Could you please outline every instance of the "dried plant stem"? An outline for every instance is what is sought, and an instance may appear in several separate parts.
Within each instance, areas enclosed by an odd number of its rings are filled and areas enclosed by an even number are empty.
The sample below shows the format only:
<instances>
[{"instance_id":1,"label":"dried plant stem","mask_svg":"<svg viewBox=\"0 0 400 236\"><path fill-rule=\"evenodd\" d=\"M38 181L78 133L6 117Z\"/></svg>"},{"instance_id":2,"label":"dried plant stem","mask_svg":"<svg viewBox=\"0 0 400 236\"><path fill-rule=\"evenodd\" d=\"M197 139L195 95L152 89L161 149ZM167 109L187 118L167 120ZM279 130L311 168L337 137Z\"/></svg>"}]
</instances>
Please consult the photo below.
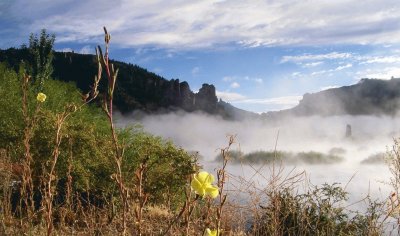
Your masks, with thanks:
<instances>
[{"instance_id":1,"label":"dried plant stem","mask_svg":"<svg viewBox=\"0 0 400 236\"><path fill-rule=\"evenodd\" d=\"M127 225L127 214L129 210L128 197L128 190L125 186L123 178L122 169L123 150L119 147L118 140L115 128L113 121L113 96L114 88L118 73L118 69L114 70L114 65L109 63L109 44L111 37L104 26L105 40L105 45L106 51L103 57L102 51L100 46L98 46L96 51L98 63L98 74L97 79L100 80L101 76L102 66L104 66L108 81L108 90L105 98L103 107L109 121L112 137L113 144L115 153L114 160L116 165L117 173L113 176L118 186L123 207L123 218L122 227L123 225L122 235L126 235Z\"/></svg>"},{"instance_id":2,"label":"dried plant stem","mask_svg":"<svg viewBox=\"0 0 400 236\"><path fill-rule=\"evenodd\" d=\"M163 236L168 234L174 224L176 224L183 214L186 210L188 202L187 199L184 203L183 208L182 206L181 210L176 218L171 222L169 224L165 232L162 234Z\"/></svg>"},{"instance_id":3,"label":"dried plant stem","mask_svg":"<svg viewBox=\"0 0 400 236\"><path fill-rule=\"evenodd\" d=\"M61 144L62 138L62 134L61 130L64 123L67 117L76 111L76 106L72 105L66 108L64 112L57 114L56 127L55 145L52 154L52 160L50 170L48 173L48 177L45 188L45 204L46 212L47 234L49 236L52 234L53 224L53 210L52 208L54 196L53 183L56 179L55 169L60 153L59 149Z\"/></svg>"},{"instance_id":4,"label":"dried plant stem","mask_svg":"<svg viewBox=\"0 0 400 236\"><path fill-rule=\"evenodd\" d=\"M135 213L136 218L137 220L136 224L137 228L137 234L140 236L142 235L142 222L143 210L148 198L148 194L144 193L144 182L147 169L147 163L146 165L147 160L144 160L140 165L140 166L135 173L138 184L137 182L136 187L136 192L138 200L138 204L136 204Z\"/></svg>"},{"instance_id":5,"label":"dried plant stem","mask_svg":"<svg viewBox=\"0 0 400 236\"><path fill-rule=\"evenodd\" d=\"M221 149L221 155L223 159L222 168L217 171L217 176L219 192L219 204L217 207L217 216L216 220L217 230L217 236L220 232L221 228L221 220L223 207L226 201L227 197L227 195L223 192L226 181L226 171L225 171L229 158L229 151L232 145L234 144L236 136L231 135L229 138L228 146L225 148Z\"/></svg>"},{"instance_id":6,"label":"dried plant stem","mask_svg":"<svg viewBox=\"0 0 400 236\"><path fill-rule=\"evenodd\" d=\"M59 150L63 136L62 132L62 128L67 118L73 113L81 109L85 105L89 103L96 98L98 93L93 92L89 99L84 101L78 108L73 104L66 106L64 111L56 115L56 128L55 143L54 148L52 154L52 160L50 169L48 173L48 178L45 185L45 200L44 198L45 204L46 214L47 234L48 236L52 234L53 226L53 204L54 194L53 183L56 179L55 169L59 158L60 150ZM95 78L95 81L93 91L97 91L98 82ZM68 175L68 186L70 187L72 183L71 182L70 175ZM71 163L69 166L69 171L71 171ZM68 192L68 196L70 196L70 192Z\"/></svg>"},{"instance_id":7,"label":"dried plant stem","mask_svg":"<svg viewBox=\"0 0 400 236\"><path fill-rule=\"evenodd\" d=\"M185 229L186 235L190 235L189 234L190 218L195 207L195 205L192 205L199 199L199 195L196 195L195 199L192 201L190 201L192 192L191 192L189 188L189 194L187 194L187 200L186 198L187 204L186 202L187 207L186 207L185 224Z\"/></svg>"},{"instance_id":8,"label":"dried plant stem","mask_svg":"<svg viewBox=\"0 0 400 236\"><path fill-rule=\"evenodd\" d=\"M199 199L199 195L196 195L196 197L193 201L191 200L192 194L192 192L190 186L187 186L185 196L186 196L184 204L181 209L178 215L168 226L166 230L162 235L167 235L170 230L171 230L172 226L176 224L186 211L185 220L185 230L187 236L189 232L189 230L190 216L193 210L193 209L192 205ZM188 183L190 183L192 179L191 174L188 178Z\"/></svg>"},{"instance_id":9,"label":"dried plant stem","mask_svg":"<svg viewBox=\"0 0 400 236\"><path fill-rule=\"evenodd\" d=\"M206 213L204 217L205 220L203 228L202 235L205 235L206 229L209 228L210 223L211 223L209 219L210 211L211 213L212 200L211 198L207 198L207 204Z\"/></svg>"},{"instance_id":10,"label":"dried plant stem","mask_svg":"<svg viewBox=\"0 0 400 236\"><path fill-rule=\"evenodd\" d=\"M21 174L22 178L21 189L21 201L23 200L27 209L28 217L28 221L32 221L35 211L33 196L34 192L34 185L32 179L32 172L31 165L33 160L30 148L30 144L37 121L41 106L41 102L37 104L33 115L30 115L28 104L29 81L31 77L28 75L24 74L22 81L22 112L25 125L23 142L24 148L23 170ZM46 216L45 219L46 221L47 235L51 235L53 228L53 211L52 207L54 196L53 183L56 178L55 170L59 156L59 149L62 139L62 127L66 119L70 114L74 113L77 109L76 105L70 105L61 113L56 115L56 128L55 143L52 155L49 172L47 174L47 178L44 182L44 197L43 201L45 205ZM97 97L97 88L99 80L95 77L95 81L91 95L88 94L82 105L78 109L79 109ZM20 211L22 211L21 204L20 205ZM70 196L70 190L67 195ZM69 181L69 187L71 184Z\"/></svg>"},{"instance_id":11,"label":"dried plant stem","mask_svg":"<svg viewBox=\"0 0 400 236\"><path fill-rule=\"evenodd\" d=\"M37 115L40 109L40 103L37 105L32 117L30 116L28 106L28 92L29 80L32 78L28 75L24 74L22 82L22 112L25 124L23 144L24 146L24 154L22 178L21 189L21 199L24 199L25 206L27 207L28 221L32 220L34 212L34 205L33 196L34 188L32 180L32 171L31 166L32 160L32 155L30 149L30 142L32 138L34 129L36 125L37 119Z\"/></svg>"},{"instance_id":12,"label":"dried plant stem","mask_svg":"<svg viewBox=\"0 0 400 236\"><path fill-rule=\"evenodd\" d=\"M73 178L71 174L72 173L73 165L72 159L73 159L72 143L72 139L69 139L70 153L68 161L67 178L67 183L66 188L67 186L66 193L66 202L68 209L68 210L72 211L72 205L73 201L72 194L72 184Z\"/></svg>"}]
</instances>

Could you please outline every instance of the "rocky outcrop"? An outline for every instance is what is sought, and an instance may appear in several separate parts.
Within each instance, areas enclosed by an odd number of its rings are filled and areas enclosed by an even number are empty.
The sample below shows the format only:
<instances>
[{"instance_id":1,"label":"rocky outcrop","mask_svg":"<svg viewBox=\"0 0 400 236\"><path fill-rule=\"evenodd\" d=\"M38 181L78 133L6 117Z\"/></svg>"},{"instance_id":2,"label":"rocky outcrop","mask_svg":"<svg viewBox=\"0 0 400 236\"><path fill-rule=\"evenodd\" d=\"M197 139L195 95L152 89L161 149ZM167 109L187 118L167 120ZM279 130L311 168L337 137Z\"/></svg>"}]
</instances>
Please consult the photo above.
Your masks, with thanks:
<instances>
[{"instance_id":1,"label":"rocky outcrop","mask_svg":"<svg viewBox=\"0 0 400 236\"><path fill-rule=\"evenodd\" d=\"M346 130L345 137L348 138L352 137L352 130L351 125L347 124L346 126Z\"/></svg>"},{"instance_id":2,"label":"rocky outcrop","mask_svg":"<svg viewBox=\"0 0 400 236\"><path fill-rule=\"evenodd\" d=\"M194 95L194 100L193 104L196 109L202 110L207 112L208 113L216 113L217 109L217 103L218 99L217 99L215 87L212 85L207 84L203 84L198 93Z\"/></svg>"}]
</instances>

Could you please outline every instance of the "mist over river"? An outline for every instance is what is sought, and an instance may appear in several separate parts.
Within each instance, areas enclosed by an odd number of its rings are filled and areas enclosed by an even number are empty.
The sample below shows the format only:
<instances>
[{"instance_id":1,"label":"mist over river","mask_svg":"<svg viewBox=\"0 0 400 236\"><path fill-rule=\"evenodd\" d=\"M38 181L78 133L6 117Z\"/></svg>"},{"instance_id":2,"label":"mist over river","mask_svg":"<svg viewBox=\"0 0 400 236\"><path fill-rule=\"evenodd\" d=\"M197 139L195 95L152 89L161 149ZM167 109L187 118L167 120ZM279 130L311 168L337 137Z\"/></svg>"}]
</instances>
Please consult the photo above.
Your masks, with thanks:
<instances>
[{"instance_id":1,"label":"mist over river","mask_svg":"<svg viewBox=\"0 0 400 236\"><path fill-rule=\"evenodd\" d=\"M169 113L171 114L143 116L139 119L134 116L117 116L117 124L122 126L140 123L145 131L171 140L177 145L191 152L198 152L200 157L199 161L204 169L215 174L221 163L216 161L216 157L220 152L220 148L226 147L228 143L227 135L236 135L236 143L232 146L232 150L239 150L245 154L257 151L271 151L276 150L295 153L313 151L323 153L329 153L333 150L340 150L341 161L329 164L310 164L298 162L294 163L283 163L284 173L298 173L305 171L308 184L317 185L325 183L338 183L350 193L348 204L354 203L369 195L373 198L386 199L392 190L387 183L391 176L388 166L382 160L365 164L361 162L376 154L382 155L392 148L394 143L393 139L400 136L400 117L370 116L295 117L283 119L278 122L270 122L263 120L227 121L221 118L200 113ZM267 185L272 172L272 164L248 164L228 163L227 169L230 175L230 189L241 188L240 185L251 183L260 190ZM346 138L346 125L351 125L351 136ZM362 208L362 202L355 208Z\"/></svg>"}]
</instances>

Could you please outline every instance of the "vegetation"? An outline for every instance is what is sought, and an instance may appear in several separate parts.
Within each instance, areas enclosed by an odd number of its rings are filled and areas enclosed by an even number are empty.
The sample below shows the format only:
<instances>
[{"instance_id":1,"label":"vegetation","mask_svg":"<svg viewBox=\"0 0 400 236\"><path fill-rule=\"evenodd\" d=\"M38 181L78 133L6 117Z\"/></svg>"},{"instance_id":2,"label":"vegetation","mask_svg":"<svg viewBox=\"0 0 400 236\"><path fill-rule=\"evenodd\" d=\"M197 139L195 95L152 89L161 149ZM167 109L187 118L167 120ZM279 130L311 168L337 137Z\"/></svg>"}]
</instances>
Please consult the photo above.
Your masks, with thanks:
<instances>
[{"instance_id":1,"label":"vegetation","mask_svg":"<svg viewBox=\"0 0 400 236\"><path fill-rule=\"evenodd\" d=\"M108 120L101 108L94 103L89 105L87 97L83 102L82 94L73 83L67 83L45 77L52 68L46 67L35 69L36 79L25 74L27 70L21 65L18 73L8 67L4 63L0 65L0 104L3 108L0 112L1 131L0 142L2 175L7 176L12 187L1 192L2 204L10 204L7 211L2 210L3 218L16 216L29 219L29 222L44 220L45 216L40 209L46 205L43 199L51 198L52 218L62 216L55 216L55 212L61 212L68 208L75 214L69 220L75 221L80 217L74 208L80 205L85 206L91 205L105 209L112 207L118 208L120 203L114 199L120 195L115 185L115 164L111 158L115 152L112 136L109 130ZM179 202L184 196L187 176L194 172L194 158L185 151L175 146L170 142L144 132L138 126L124 129L115 129L115 134L119 137L118 144L124 154L119 161L123 164L121 174L127 188L134 189L137 184L137 170L142 168L141 191L147 195L146 201L150 204L169 205L172 209L176 208ZM52 45L54 38L48 38L43 30L41 39L33 38L29 51L33 53ZM114 216L115 212L110 211L107 215L111 220ZM36 98L39 90L46 98ZM20 233L2 229L9 234L18 234ZM131 191L133 199L137 192ZM7 194L11 201L5 202ZM90 96L95 97L92 90ZM171 191L174 195L166 195ZM33 206L30 210L27 205ZM39 46L34 42L40 42ZM37 58L37 54L31 56Z\"/></svg>"},{"instance_id":2,"label":"vegetation","mask_svg":"<svg viewBox=\"0 0 400 236\"><path fill-rule=\"evenodd\" d=\"M312 151L308 152L304 152L296 153L281 151L257 151L246 154L239 151L232 150L229 154L232 162L238 164L242 163L243 164L249 163L252 164L272 164L276 162L283 162L287 164L298 164L302 163L307 164L329 164L341 162L343 158L337 155L331 154L326 154ZM221 155L217 155L216 160L221 159Z\"/></svg>"},{"instance_id":3,"label":"vegetation","mask_svg":"<svg viewBox=\"0 0 400 236\"><path fill-rule=\"evenodd\" d=\"M38 84L39 90L41 90L44 84L45 80L49 79L53 72L53 68L52 64L53 58L53 46L55 39L55 35L49 36L51 35L47 34L45 28L41 32L40 38L32 34L31 35L29 41L29 50L31 57L31 61L30 65L32 66L32 76Z\"/></svg>"},{"instance_id":4,"label":"vegetation","mask_svg":"<svg viewBox=\"0 0 400 236\"><path fill-rule=\"evenodd\" d=\"M306 194L295 194L291 188L286 188L276 191L269 191L265 194L271 199L266 206L263 206L262 217L257 222L257 227L252 231L256 235L378 235L382 234L381 229L377 227L377 223L381 214L382 203L368 201L369 205L366 213L362 214L357 212L352 214L342 205L347 199L347 193L338 184L324 185L311 188Z\"/></svg>"},{"instance_id":5,"label":"vegetation","mask_svg":"<svg viewBox=\"0 0 400 236\"><path fill-rule=\"evenodd\" d=\"M52 69L50 65L54 38L43 31L40 37L32 36L30 46L23 51L34 60L12 65L4 63L0 64L0 119L0 176L2 180L0 188L0 235L7 235L326 235L381 235L385 233L385 224L391 220L399 220L399 202L397 198L400 180L400 167L399 142L395 143L388 160L393 176L391 183L396 192L389 197L389 211L382 202L363 199L368 205L366 212L351 211L347 206L347 191L338 184L307 187L303 192L299 191L299 185L305 182L303 173L283 175L283 168L275 164L287 159L311 163L332 162L340 159L333 154L310 153L260 152L246 154L230 151L236 139L230 136L227 147L222 149L218 160L221 164L214 175L199 169L195 157L170 142L147 133L136 126L118 129L113 124L113 105L114 93L118 88L118 69L108 57L110 36L105 28L105 53L98 46L96 59L97 69L89 77L93 78L91 90L82 94L74 83L55 80L49 76ZM245 187L232 190L228 185L230 178L235 178L226 169L229 163L243 161L254 163L271 163L272 172L265 189L257 189L249 182L243 181ZM244 193L248 194L247 199L239 198Z\"/></svg>"},{"instance_id":6,"label":"vegetation","mask_svg":"<svg viewBox=\"0 0 400 236\"><path fill-rule=\"evenodd\" d=\"M365 159L361 161L361 164L383 164L385 162L385 158L386 154L384 153L378 153L371 155Z\"/></svg>"}]
</instances>

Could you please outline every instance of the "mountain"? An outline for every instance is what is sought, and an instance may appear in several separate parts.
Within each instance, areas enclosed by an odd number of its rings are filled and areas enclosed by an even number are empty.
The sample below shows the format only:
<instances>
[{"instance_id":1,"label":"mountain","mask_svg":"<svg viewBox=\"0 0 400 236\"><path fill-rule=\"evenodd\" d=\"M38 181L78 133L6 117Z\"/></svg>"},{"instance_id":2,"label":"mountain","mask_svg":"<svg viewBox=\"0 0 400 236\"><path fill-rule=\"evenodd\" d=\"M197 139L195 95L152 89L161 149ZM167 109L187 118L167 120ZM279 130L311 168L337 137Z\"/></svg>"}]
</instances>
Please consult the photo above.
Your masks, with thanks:
<instances>
[{"instance_id":1,"label":"mountain","mask_svg":"<svg viewBox=\"0 0 400 236\"><path fill-rule=\"evenodd\" d=\"M136 110L140 110L146 113L162 113L171 111L182 110L189 112L200 111L210 114L216 115L220 115L226 119L243 119L249 116L257 116L257 114L244 111L222 101L218 101L214 85L204 84L196 94L191 90L187 82L176 79L168 80L139 66L118 61L112 61L115 67L119 69L114 96L114 104L121 113L125 114ZM72 52L54 52L53 67L54 67L53 78L68 82L73 81L79 89L85 92L89 91L97 71L97 65L95 55L89 55L79 54ZM21 61L31 61L31 57L27 49L23 48L19 49L12 48L5 50L0 50L0 62L5 62L10 66L17 70ZM100 86L100 90L105 90L106 86L106 80L104 74Z\"/></svg>"},{"instance_id":2,"label":"mountain","mask_svg":"<svg viewBox=\"0 0 400 236\"><path fill-rule=\"evenodd\" d=\"M251 112L235 107L229 103L228 103L221 100L218 103L219 107L223 107L223 109L226 114L225 116L235 117L233 118L236 120L255 119L258 119L262 117L257 113Z\"/></svg>"},{"instance_id":3,"label":"mountain","mask_svg":"<svg viewBox=\"0 0 400 236\"><path fill-rule=\"evenodd\" d=\"M275 118L292 115L297 116L305 116L318 115L325 116L342 115L346 114L351 115L388 115L392 116L397 114L400 109L400 79L391 78L391 80L369 79L363 79L358 83L350 86L346 86L338 88L334 88L311 94L305 94L297 106L293 108L276 112L269 112L263 115L263 116Z\"/></svg>"},{"instance_id":4,"label":"mountain","mask_svg":"<svg viewBox=\"0 0 400 236\"><path fill-rule=\"evenodd\" d=\"M139 66L118 61L111 61L119 71L114 97L114 104L120 112L124 114L139 110L148 114L157 113L163 113L181 110L188 112L200 111L214 115L219 115L226 119L239 120L250 118L260 118L258 114L239 109L222 100L218 101L214 85L204 83L197 93L191 91L188 82L177 79L168 80ZM277 119L287 116L304 116L319 115L323 116L342 115L396 115L400 107L400 79L390 79L392 80L364 79L354 85L330 89L311 94L305 94L297 106L291 109L274 112L263 113L261 117ZM53 78L68 82L73 81L78 88L84 92L89 91L97 71L96 59L94 55L79 54L71 52L54 52L53 67L54 67ZM31 56L26 48L17 49L12 48L5 50L0 50L0 61L7 64L17 70L21 61L32 61ZM105 76L100 84L100 90L106 90L106 81Z\"/></svg>"}]
</instances>

